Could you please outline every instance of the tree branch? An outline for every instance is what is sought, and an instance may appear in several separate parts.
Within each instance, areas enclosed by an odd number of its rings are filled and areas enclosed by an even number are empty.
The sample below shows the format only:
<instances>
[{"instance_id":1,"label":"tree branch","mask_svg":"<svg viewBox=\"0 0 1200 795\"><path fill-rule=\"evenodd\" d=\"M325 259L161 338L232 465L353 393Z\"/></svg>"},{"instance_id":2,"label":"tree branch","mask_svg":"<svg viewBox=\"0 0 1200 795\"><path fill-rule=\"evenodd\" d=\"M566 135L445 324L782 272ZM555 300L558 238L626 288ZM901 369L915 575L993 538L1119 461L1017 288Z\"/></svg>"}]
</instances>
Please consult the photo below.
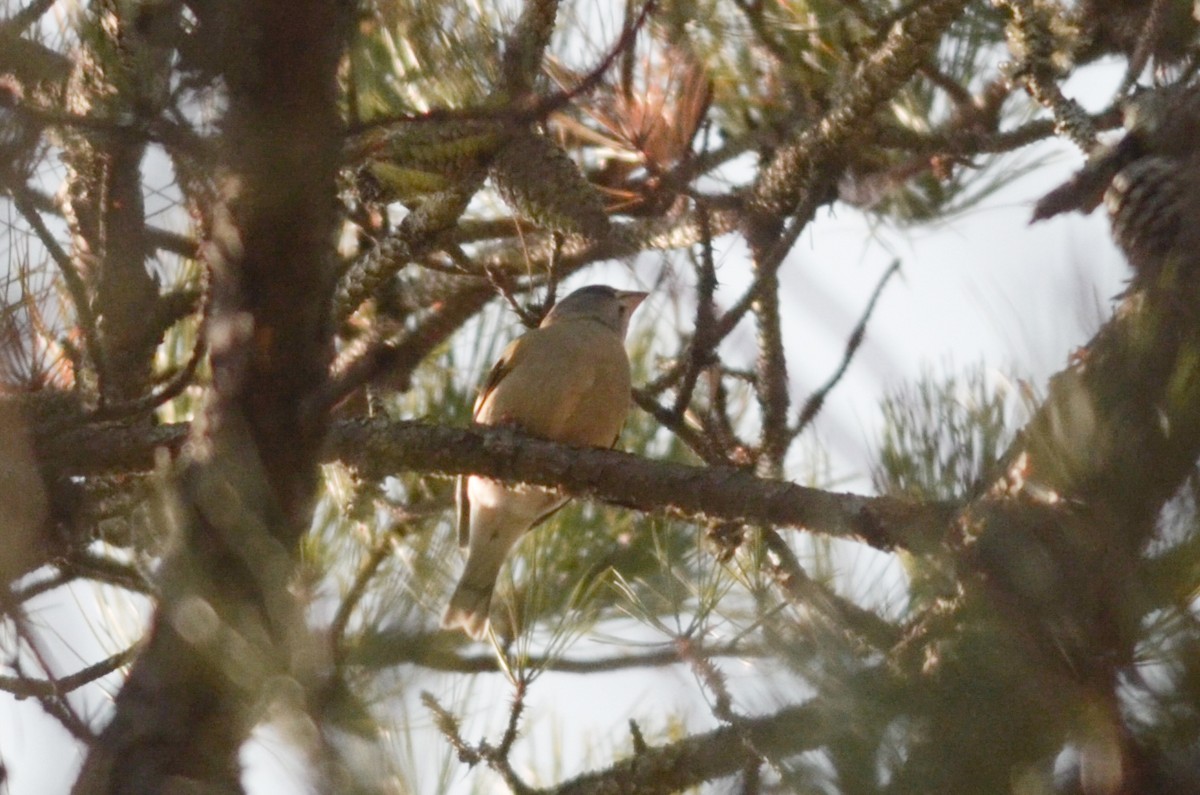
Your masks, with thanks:
<instances>
[{"instance_id":1,"label":"tree branch","mask_svg":"<svg viewBox=\"0 0 1200 795\"><path fill-rule=\"evenodd\" d=\"M795 141L780 149L770 163L761 172L750 203L756 215L785 218L813 186L814 171L810 164L821 162L870 126L866 122L876 109L907 82L937 45L945 31L967 5L966 0L935 0L908 6L913 10L896 22L878 50L865 59L850 84L851 88L823 118L799 134Z\"/></svg>"},{"instance_id":2,"label":"tree branch","mask_svg":"<svg viewBox=\"0 0 1200 795\"><path fill-rule=\"evenodd\" d=\"M461 641L449 639L444 632L424 633L384 629L347 640L344 664L376 670L404 664L414 664L431 670L470 674L503 673L494 653L478 654L460 654ZM632 670L651 667L663 667L681 664L679 651L673 644L652 650L586 658L564 657L558 654L543 656L529 656L522 664L531 670L580 675ZM759 658L767 656L767 649L735 642L707 647L703 650L709 658L731 657L737 659Z\"/></svg>"},{"instance_id":3,"label":"tree branch","mask_svg":"<svg viewBox=\"0 0 1200 795\"><path fill-rule=\"evenodd\" d=\"M449 475L474 473L509 481L559 487L572 496L595 499L643 511L665 510L684 517L803 528L827 535L856 538L879 549L924 548L940 539L957 506L947 503L919 503L891 497L871 497L819 490L779 480L760 478L746 470L729 467L705 467L650 460L619 451L572 447L525 436L510 428L458 428L376 418L333 424L323 458L379 469ZM180 449L188 431L184 425L142 429L108 426L79 429L38 440L43 459L67 475L150 468L156 447Z\"/></svg>"},{"instance_id":4,"label":"tree branch","mask_svg":"<svg viewBox=\"0 0 1200 795\"><path fill-rule=\"evenodd\" d=\"M672 793L739 772L760 759L756 752L773 759L782 759L819 747L837 730L837 725L816 706L806 704L785 708L771 715L740 720L736 727L726 726L667 745L645 748L633 756L606 769L585 774L555 786L535 791L539 795L599 795L616 792L649 795Z\"/></svg>"},{"instance_id":5,"label":"tree branch","mask_svg":"<svg viewBox=\"0 0 1200 795\"><path fill-rule=\"evenodd\" d=\"M34 679L22 676L0 676L0 689L21 698L62 696L107 675L131 662L140 650L142 644L138 643L101 661L86 667L73 674L52 680L44 679Z\"/></svg>"}]
</instances>

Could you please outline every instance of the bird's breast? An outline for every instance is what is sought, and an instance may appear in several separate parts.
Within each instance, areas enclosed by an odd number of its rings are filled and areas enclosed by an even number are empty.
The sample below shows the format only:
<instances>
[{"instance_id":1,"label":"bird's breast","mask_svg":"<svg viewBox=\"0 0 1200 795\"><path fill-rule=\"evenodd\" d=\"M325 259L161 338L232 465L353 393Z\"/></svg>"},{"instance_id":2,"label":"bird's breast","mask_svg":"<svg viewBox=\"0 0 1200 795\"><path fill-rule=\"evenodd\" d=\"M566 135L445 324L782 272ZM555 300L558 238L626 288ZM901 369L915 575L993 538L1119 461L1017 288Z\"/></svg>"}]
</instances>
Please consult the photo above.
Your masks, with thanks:
<instances>
[{"instance_id":1,"label":"bird's breast","mask_svg":"<svg viewBox=\"0 0 1200 795\"><path fill-rule=\"evenodd\" d=\"M511 423L536 436L570 444L607 447L613 443L623 424L630 404L631 381L629 363L621 338L610 330L588 323L596 328L572 328L579 324L561 323L530 333L511 371L497 386L480 408L475 421L484 424Z\"/></svg>"}]
</instances>

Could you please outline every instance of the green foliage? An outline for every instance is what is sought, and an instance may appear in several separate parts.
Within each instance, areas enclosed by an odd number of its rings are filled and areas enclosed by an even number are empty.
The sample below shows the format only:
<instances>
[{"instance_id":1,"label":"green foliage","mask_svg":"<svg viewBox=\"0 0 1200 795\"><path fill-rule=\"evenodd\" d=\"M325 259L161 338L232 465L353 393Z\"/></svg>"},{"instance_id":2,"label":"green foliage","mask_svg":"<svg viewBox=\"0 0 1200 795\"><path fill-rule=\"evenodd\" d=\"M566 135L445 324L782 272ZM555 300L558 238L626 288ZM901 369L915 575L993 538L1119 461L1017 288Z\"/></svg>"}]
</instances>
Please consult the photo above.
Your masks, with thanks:
<instances>
[{"instance_id":1,"label":"green foliage","mask_svg":"<svg viewBox=\"0 0 1200 795\"><path fill-rule=\"evenodd\" d=\"M418 0L383 0L367 4L351 46L345 90L355 121L363 122L410 113L419 113L435 108L458 108L480 104L498 78L496 59L499 49L499 20L488 6L463 0L427 4Z\"/></svg>"},{"instance_id":2,"label":"green foliage","mask_svg":"<svg viewBox=\"0 0 1200 795\"><path fill-rule=\"evenodd\" d=\"M1005 381L1005 390L992 386L992 372L980 365L973 369L939 379L928 373L914 385L902 387L885 399L882 408L885 424L880 445L879 462L873 474L874 485L878 492L917 499L960 499L988 485L987 481L999 474L993 470L1000 455L1011 441L1014 409L1008 396L1010 381Z\"/></svg>"}]
</instances>

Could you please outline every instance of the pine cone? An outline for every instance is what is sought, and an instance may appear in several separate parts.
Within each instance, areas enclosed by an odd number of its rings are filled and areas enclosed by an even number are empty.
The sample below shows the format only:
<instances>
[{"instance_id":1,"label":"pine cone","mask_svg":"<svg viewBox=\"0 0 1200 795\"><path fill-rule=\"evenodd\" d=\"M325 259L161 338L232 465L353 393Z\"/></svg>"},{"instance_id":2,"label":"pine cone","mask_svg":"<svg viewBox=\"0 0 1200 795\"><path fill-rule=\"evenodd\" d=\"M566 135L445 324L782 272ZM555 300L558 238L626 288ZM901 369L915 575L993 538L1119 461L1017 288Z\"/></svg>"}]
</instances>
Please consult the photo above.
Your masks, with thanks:
<instances>
[{"instance_id":1,"label":"pine cone","mask_svg":"<svg viewBox=\"0 0 1200 795\"><path fill-rule=\"evenodd\" d=\"M594 240L603 239L609 230L609 220L600 196L567 153L546 136L530 131L517 131L497 154L491 165L491 174L500 195L512 208L534 222L548 229L581 235Z\"/></svg>"},{"instance_id":2,"label":"pine cone","mask_svg":"<svg viewBox=\"0 0 1200 795\"><path fill-rule=\"evenodd\" d=\"M1123 122L1138 154L1189 157L1200 150L1200 84L1188 82L1139 92L1124 102L1122 110Z\"/></svg>"},{"instance_id":3,"label":"pine cone","mask_svg":"<svg viewBox=\"0 0 1200 795\"><path fill-rule=\"evenodd\" d=\"M1168 264L1174 265L1178 276L1193 276L1200 272L1200 86L1185 83L1145 92L1130 100L1124 110L1125 124L1129 132L1120 145L1128 154L1104 196L1114 238L1135 270L1134 287L1154 284Z\"/></svg>"},{"instance_id":4,"label":"pine cone","mask_svg":"<svg viewBox=\"0 0 1200 795\"><path fill-rule=\"evenodd\" d=\"M1135 271L1135 284L1149 284L1155 281L1170 257L1176 256L1196 257L1200 252L1188 242L1195 242L1195 228L1200 222L1200 180L1195 172L1200 160L1194 157L1188 160L1157 156L1138 159L1120 171L1113 180L1105 195L1105 204L1109 214L1114 240L1125 254Z\"/></svg>"},{"instance_id":5,"label":"pine cone","mask_svg":"<svg viewBox=\"0 0 1200 795\"><path fill-rule=\"evenodd\" d=\"M1172 266L1176 278L1200 276L1200 84L1191 83L1145 91L1130 99L1123 110L1127 134L1116 144L1099 152L1070 180L1044 196L1034 209L1034 222L1071 210L1089 212L1103 199L1108 210L1113 237L1135 271L1133 289L1154 285L1167 267Z\"/></svg>"}]
</instances>

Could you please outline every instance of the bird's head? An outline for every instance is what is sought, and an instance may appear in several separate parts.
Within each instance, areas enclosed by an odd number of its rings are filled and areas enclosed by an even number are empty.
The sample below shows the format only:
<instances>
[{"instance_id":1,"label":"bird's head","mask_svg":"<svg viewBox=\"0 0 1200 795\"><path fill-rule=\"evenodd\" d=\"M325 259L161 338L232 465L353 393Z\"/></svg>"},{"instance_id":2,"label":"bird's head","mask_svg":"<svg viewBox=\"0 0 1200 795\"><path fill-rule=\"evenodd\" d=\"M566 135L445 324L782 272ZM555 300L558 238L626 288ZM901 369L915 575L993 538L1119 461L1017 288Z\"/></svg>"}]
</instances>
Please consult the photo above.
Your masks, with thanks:
<instances>
[{"instance_id":1,"label":"bird's head","mask_svg":"<svg viewBox=\"0 0 1200 795\"><path fill-rule=\"evenodd\" d=\"M593 319L611 328L623 336L626 332L633 312L648 295L644 292L618 290L606 285L591 285L576 290L556 304L543 320L540 327L545 327L567 319Z\"/></svg>"}]
</instances>

